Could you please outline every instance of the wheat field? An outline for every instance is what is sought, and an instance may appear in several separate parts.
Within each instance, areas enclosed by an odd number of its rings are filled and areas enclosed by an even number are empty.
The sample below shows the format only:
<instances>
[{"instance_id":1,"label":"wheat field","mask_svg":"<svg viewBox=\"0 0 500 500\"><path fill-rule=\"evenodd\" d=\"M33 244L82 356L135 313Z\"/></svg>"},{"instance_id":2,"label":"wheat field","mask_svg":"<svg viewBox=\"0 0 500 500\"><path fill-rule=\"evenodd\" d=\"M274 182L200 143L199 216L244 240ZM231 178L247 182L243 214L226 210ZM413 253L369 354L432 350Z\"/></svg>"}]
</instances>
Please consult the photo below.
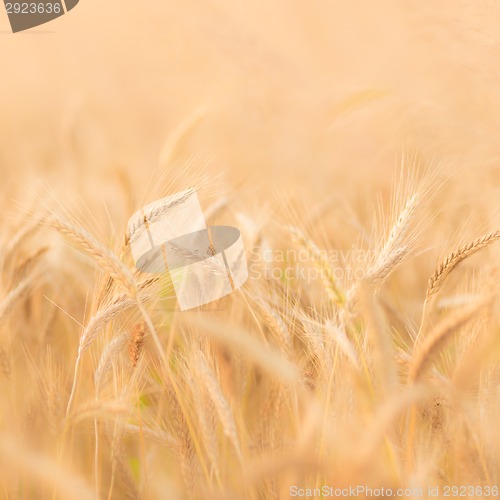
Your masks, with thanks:
<instances>
[{"instance_id":1,"label":"wheat field","mask_svg":"<svg viewBox=\"0 0 500 500\"><path fill-rule=\"evenodd\" d=\"M7 499L264 499L389 496L411 498L498 496L500 477L500 312L498 304L500 251L500 96L498 85L500 50L500 4L486 0L355 1L323 0L136 2L83 0L71 13L27 33L9 34L6 15L0 13L0 174L0 397L0 496ZM189 311L179 310L169 273L150 275L134 268L126 221L145 204L191 187L196 189L208 224L238 227L245 246L250 277L241 289L215 302Z\"/></svg>"}]
</instances>

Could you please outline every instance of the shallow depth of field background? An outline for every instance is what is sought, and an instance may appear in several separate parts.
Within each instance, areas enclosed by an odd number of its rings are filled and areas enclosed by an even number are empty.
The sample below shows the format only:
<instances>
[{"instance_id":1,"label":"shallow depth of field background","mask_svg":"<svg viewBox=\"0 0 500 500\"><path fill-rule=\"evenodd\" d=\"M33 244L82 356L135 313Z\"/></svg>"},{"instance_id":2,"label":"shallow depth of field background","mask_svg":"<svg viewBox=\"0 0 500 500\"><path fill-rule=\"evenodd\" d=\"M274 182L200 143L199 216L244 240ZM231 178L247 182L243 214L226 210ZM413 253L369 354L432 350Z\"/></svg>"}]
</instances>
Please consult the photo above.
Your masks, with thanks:
<instances>
[{"instance_id":1,"label":"shallow depth of field background","mask_svg":"<svg viewBox=\"0 0 500 500\"><path fill-rule=\"evenodd\" d=\"M413 333L418 327L427 281L439 260L455 247L499 227L500 173L500 3L484 0L353 1L253 0L161 1L83 0L73 11L50 24L12 36L3 6L0 10L0 198L3 242L11 241L27 220L20 212L49 210L76 218L105 243L119 250L128 217L142 204L194 184L200 187L200 200L205 209L223 198L226 207L217 221L235 225L252 235L266 226L270 236L290 222L305 229L321 248L349 249L361 239L360 223L367 236L383 238L384 217L390 215L391 198L402 163L437 173L418 215L421 229L413 256L390 278L384 298ZM90 315L84 303L96 295L98 280L86 261L81 261L62 239L44 234L51 248L45 257L47 267L34 318L55 307L40 298L45 295L82 323ZM47 472L49 493L61 478L35 466L44 452L56 460L56 450L44 445L19 459L22 488L14 491L6 480L3 489L31 499L38 480ZM80 328L61 312L59 317L55 357L66 354L67 369L62 376L61 408L66 408ZM498 250L488 249L465 264L453 284L465 297L484 276L483 264L498 265ZM160 492L204 498L200 490L185 488L179 474L161 476L145 497L162 498ZM92 448L74 451L68 467L94 488ZM26 353L8 333L5 348L17 363ZM256 496L287 498L286 491L275 486L252 492ZM20 339L29 343L32 318L22 307L14 313L27 319ZM25 408L34 389L18 383L20 407ZM1 431L10 433L8 407L2 404ZM290 235L280 232L279 249L292 246ZM498 471L498 465L485 456L481 470ZM77 439L94 434L90 424L77 430ZM103 464L102 489L107 495L109 475ZM209 494L231 494L236 485ZM493 407L498 410L498 394L489 394ZM127 488L121 483L115 490L118 499ZM7 446L1 451L8 461L13 451ZM500 450L498 432L492 438Z\"/></svg>"},{"instance_id":2,"label":"shallow depth of field background","mask_svg":"<svg viewBox=\"0 0 500 500\"><path fill-rule=\"evenodd\" d=\"M121 167L131 171L136 183L158 167L159 154L170 133L196 112L205 113L179 151L185 159L194 154L216 155L215 172L223 171L229 182L244 179L244 189L258 193L265 187L300 186L318 199L338 189L344 193L385 180L403 146L416 146L426 159L453 161L458 175L495 175L499 149L497 138L500 105L497 98L500 8L488 1L342 2L331 1L223 2L100 2L83 0L76 11L38 29L9 37L6 14L0 14L2 84L0 90L2 176L10 182L25 174L23 190L41 177L54 184L54 179L64 177L64 182L75 182L97 196L109 196L111 168ZM372 93L369 99L353 98L359 91ZM307 187L298 181L307 175Z\"/></svg>"}]
</instances>

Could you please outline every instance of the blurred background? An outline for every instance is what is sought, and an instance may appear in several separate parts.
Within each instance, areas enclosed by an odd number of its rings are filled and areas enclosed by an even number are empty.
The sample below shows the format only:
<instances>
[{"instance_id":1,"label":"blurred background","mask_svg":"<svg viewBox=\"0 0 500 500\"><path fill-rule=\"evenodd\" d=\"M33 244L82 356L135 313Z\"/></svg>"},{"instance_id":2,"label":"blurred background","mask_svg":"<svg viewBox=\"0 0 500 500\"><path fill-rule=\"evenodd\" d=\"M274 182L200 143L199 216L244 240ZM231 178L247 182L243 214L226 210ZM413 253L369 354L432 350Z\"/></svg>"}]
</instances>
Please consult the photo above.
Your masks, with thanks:
<instances>
[{"instance_id":1,"label":"blurred background","mask_svg":"<svg viewBox=\"0 0 500 500\"><path fill-rule=\"evenodd\" d=\"M458 177L472 173L476 182L498 183L500 104L498 92L500 49L500 4L487 0L401 1L392 0L344 2L331 0L221 1L163 1L82 0L76 9L57 20L24 33L11 35L5 9L0 9L0 63L2 70L0 89L0 168L4 203L13 197L12 182L18 196L42 180L53 187L75 185L83 196L109 197L119 169L126 171L134 184L161 173L170 159L169 148L176 137L175 160L180 165L191 158L211 176L227 179L226 190L237 185L254 193L285 187L317 197L340 191L363 197L362 184L376 187L390 178L402 149L412 147L429 164L449 163ZM474 198L477 186L460 182L461 201Z\"/></svg>"}]
</instances>

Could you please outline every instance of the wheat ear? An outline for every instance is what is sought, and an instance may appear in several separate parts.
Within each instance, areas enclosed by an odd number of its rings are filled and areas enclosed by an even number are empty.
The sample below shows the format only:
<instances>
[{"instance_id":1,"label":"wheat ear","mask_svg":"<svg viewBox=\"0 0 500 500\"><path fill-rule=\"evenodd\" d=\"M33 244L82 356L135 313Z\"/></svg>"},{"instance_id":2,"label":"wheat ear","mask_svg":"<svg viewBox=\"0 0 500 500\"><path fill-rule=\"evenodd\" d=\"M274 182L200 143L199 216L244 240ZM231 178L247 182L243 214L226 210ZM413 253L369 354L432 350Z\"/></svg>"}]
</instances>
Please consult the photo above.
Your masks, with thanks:
<instances>
[{"instance_id":1,"label":"wheat ear","mask_svg":"<svg viewBox=\"0 0 500 500\"><path fill-rule=\"evenodd\" d=\"M2 265L4 269L7 268L19 247L32 235L39 229L40 225L44 220L44 218L38 218L27 225L12 238L7 245L4 251L4 253Z\"/></svg>"},{"instance_id":2,"label":"wheat ear","mask_svg":"<svg viewBox=\"0 0 500 500\"><path fill-rule=\"evenodd\" d=\"M376 261L368 270L367 276L370 281L375 282L382 283L404 258L407 256L410 249L409 245L403 245L404 239L409 230L410 224L418 206L419 196L415 192L407 201L390 230L386 242L378 254Z\"/></svg>"},{"instance_id":3,"label":"wheat ear","mask_svg":"<svg viewBox=\"0 0 500 500\"><path fill-rule=\"evenodd\" d=\"M240 461L242 462L242 453L235 420L231 408L224 395L218 379L201 351L196 357L196 366L202 380L218 414L225 433L228 437L233 445Z\"/></svg>"},{"instance_id":4,"label":"wheat ear","mask_svg":"<svg viewBox=\"0 0 500 500\"><path fill-rule=\"evenodd\" d=\"M197 411L199 424L204 445L206 451L216 478L219 478L219 461L216 411L212 401L206 389L200 386L199 381L193 377L191 373L187 372L185 377L190 387L193 397L193 401Z\"/></svg>"},{"instance_id":5,"label":"wheat ear","mask_svg":"<svg viewBox=\"0 0 500 500\"><path fill-rule=\"evenodd\" d=\"M435 271L429 280L427 291L426 302L428 302L434 294L438 292L446 279L451 273L462 261L489 245L499 240L500 238L500 230L496 230L461 247L447 256L436 269Z\"/></svg>"},{"instance_id":6,"label":"wheat ear","mask_svg":"<svg viewBox=\"0 0 500 500\"><path fill-rule=\"evenodd\" d=\"M128 298L124 298L99 311L92 318L87 325L80 339L75 367L72 387L69 398L66 412L66 416L68 416L75 396L76 388L78 381L79 368L84 354L90 347L93 341L104 326L110 321L119 315L120 313L136 304L135 300Z\"/></svg>"}]
</instances>

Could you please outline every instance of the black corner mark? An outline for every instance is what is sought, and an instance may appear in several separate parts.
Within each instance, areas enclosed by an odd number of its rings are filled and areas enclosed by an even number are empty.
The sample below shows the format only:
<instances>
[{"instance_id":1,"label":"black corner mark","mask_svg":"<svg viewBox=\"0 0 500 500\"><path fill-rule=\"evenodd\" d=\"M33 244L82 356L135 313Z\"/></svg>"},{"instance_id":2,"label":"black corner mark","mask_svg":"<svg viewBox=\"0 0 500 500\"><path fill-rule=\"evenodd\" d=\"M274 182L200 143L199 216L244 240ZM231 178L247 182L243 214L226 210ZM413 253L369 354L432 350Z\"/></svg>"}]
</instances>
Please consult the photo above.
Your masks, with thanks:
<instances>
[{"instance_id":1,"label":"black corner mark","mask_svg":"<svg viewBox=\"0 0 500 500\"><path fill-rule=\"evenodd\" d=\"M67 11L69 11L73 9L79 2L79 0L65 0L66 10Z\"/></svg>"},{"instance_id":2,"label":"black corner mark","mask_svg":"<svg viewBox=\"0 0 500 500\"><path fill-rule=\"evenodd\" d=\"M4 3L12 30L14 33L32 28L44 24L64 15L64 13L74 8L79 2L79 0L14 0L4 0Z\"/></svg>"}]
</instances>

